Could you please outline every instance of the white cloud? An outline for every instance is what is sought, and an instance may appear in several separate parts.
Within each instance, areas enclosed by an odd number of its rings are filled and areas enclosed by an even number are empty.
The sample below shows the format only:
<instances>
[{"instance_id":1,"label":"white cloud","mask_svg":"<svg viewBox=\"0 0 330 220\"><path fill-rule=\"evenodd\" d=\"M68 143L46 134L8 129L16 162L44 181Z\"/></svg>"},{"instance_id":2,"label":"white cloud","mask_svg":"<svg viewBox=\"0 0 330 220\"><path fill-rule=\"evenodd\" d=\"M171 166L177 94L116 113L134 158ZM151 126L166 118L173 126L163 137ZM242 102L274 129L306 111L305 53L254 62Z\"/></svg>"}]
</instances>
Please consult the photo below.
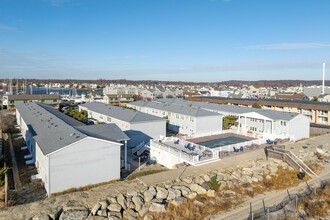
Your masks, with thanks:
<instances>
[{"instance_id":1,"label":"white cloud","mask_svg":"<svg viewBox=\"0 0 330 220\"><path fill-rule=\"evenodd\" d=\"M17 29L15 28L0 24L0 30L7 31L17 31Z\"/></svg>"},{"instance_id":2,"label":"white cloud","mask_svg":"<svg viewBox=\"0 0 330 220\"><path fill-rule=\"evenodd\" d=\"M243 47L246 49L257 50L289 50L300 49L319 48L323 48L330 47L330 44L318 43L281 43L277 44L273 44L257 45L247 46Z\"/></svg>"}]
</instances>

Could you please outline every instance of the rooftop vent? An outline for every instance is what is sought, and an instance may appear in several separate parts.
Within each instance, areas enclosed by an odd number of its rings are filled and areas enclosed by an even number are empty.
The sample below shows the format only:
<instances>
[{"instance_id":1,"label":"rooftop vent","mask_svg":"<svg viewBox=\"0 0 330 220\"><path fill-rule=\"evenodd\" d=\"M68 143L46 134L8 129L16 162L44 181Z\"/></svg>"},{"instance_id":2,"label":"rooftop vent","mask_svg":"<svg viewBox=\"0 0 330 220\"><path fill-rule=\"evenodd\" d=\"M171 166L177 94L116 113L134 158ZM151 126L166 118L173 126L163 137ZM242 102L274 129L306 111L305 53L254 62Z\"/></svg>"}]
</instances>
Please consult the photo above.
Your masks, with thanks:
<instances>
[{"instance_id":1,"label":"rooftop vent","mask_svg":"<svg viewBox=\"0 0 330 220\"><path fill-rule=\"evenodd\" d=\"M58 127L58 125L54 125L54 127Z\"/></svg>"},{"instance_id":2,"label":"rooftop vent","mask_svg":"<svg viewBox=\"0 0 330 220\"><path fill-rule=\"evenodd\" d=\"M75 133L70 133L70 135L71 137L75 135Z\"/></svg>"},{"instance_id":3,"label":"rooftop vent","mask_svg":"<svg viewBox=\"0 0 330 220\"><path fill-rule=\"evenodd\" d=\"M81 135L77 135L76 138L79 138L80 136Z\"/></svg>"}]
</instances>

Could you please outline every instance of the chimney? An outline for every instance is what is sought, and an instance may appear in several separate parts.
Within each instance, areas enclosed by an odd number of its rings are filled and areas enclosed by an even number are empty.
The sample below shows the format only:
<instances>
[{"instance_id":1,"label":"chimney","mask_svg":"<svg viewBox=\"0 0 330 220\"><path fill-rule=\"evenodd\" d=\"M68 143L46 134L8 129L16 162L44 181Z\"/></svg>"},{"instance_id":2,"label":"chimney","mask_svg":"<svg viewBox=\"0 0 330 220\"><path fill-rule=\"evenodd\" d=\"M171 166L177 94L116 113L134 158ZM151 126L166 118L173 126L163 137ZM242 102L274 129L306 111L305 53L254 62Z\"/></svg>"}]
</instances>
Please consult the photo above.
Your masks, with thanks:
<instances>
[{"instance_id":1,"label":"chimney","mask_svg":"<svg viewBox=\"0 0 330 220\"><path fill-rule=\"evenodd\" d=\"M323 84L322 90L322 94L325 94L325 62L323 62L323 80L322 84L323 82L322 86Z\"/></svg>"}]
</instances>

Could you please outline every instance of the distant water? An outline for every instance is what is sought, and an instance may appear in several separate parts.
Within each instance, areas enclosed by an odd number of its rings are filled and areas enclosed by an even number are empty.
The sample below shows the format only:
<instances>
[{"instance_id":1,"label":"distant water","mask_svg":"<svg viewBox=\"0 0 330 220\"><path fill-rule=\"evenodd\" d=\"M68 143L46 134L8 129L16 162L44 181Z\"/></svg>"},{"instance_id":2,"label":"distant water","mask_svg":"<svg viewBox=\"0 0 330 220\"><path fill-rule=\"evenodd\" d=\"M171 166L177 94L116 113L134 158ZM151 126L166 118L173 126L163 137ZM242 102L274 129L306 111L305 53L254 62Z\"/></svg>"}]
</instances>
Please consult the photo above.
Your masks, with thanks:
<instances>
[{"instance_id":1,"label":"distant water","mask_svg":"<svg viewBox=\"0 0 330 220\"><path fill-rule=\"evenodd\" d=\"M73 89L57 89L49 88L47 91L47 88L32 88L32 94L47 94L48 91L48 94L52 93L60 95L70 95L75 94L75 90ZM84 92L87 92L91 90L89 89L77 89L76 92L79 96L80 95ZM30 89L28 86L26 89L26 93L29 94L30 94ZM96 89L98 90L93 90L96 91L102 91L102 89ZM17 91L13 90L13 94L16 94L16 92ZM0 92L0 94L4 94L2 93Z\"/></svg>"}]
</instances>

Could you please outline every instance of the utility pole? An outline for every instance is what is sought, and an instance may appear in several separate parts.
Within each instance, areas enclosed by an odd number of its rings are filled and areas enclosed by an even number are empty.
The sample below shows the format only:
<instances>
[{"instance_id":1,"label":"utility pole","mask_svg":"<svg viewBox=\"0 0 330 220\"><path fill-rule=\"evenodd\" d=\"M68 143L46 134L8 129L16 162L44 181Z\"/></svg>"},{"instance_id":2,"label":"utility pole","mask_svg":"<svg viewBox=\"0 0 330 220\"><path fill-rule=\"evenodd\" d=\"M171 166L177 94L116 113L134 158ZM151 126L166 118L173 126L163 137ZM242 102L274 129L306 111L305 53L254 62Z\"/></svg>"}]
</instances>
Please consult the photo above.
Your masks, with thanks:
<instances>
[{"instance_id":1,"label":"utility pole","mask_svg":"<svg viewBox=\"0 0 330 220\"><path fill-rule=\"evenodd\" d=\"M18 84L18 80L17 78L16 85L16 95L18 95L19 91L19 85L18 87L19 82Z\"/></svg>"},{"instance_id":2,"label":"utility pole","mask_svg":"<svg viewBox=\"0 0 330 220\"><path fill-rule=\"evenodd\" d=\"M12 79L9 79L9 94L12 95L13 94L12 85Z\"/></svg>"}]
</instances>

